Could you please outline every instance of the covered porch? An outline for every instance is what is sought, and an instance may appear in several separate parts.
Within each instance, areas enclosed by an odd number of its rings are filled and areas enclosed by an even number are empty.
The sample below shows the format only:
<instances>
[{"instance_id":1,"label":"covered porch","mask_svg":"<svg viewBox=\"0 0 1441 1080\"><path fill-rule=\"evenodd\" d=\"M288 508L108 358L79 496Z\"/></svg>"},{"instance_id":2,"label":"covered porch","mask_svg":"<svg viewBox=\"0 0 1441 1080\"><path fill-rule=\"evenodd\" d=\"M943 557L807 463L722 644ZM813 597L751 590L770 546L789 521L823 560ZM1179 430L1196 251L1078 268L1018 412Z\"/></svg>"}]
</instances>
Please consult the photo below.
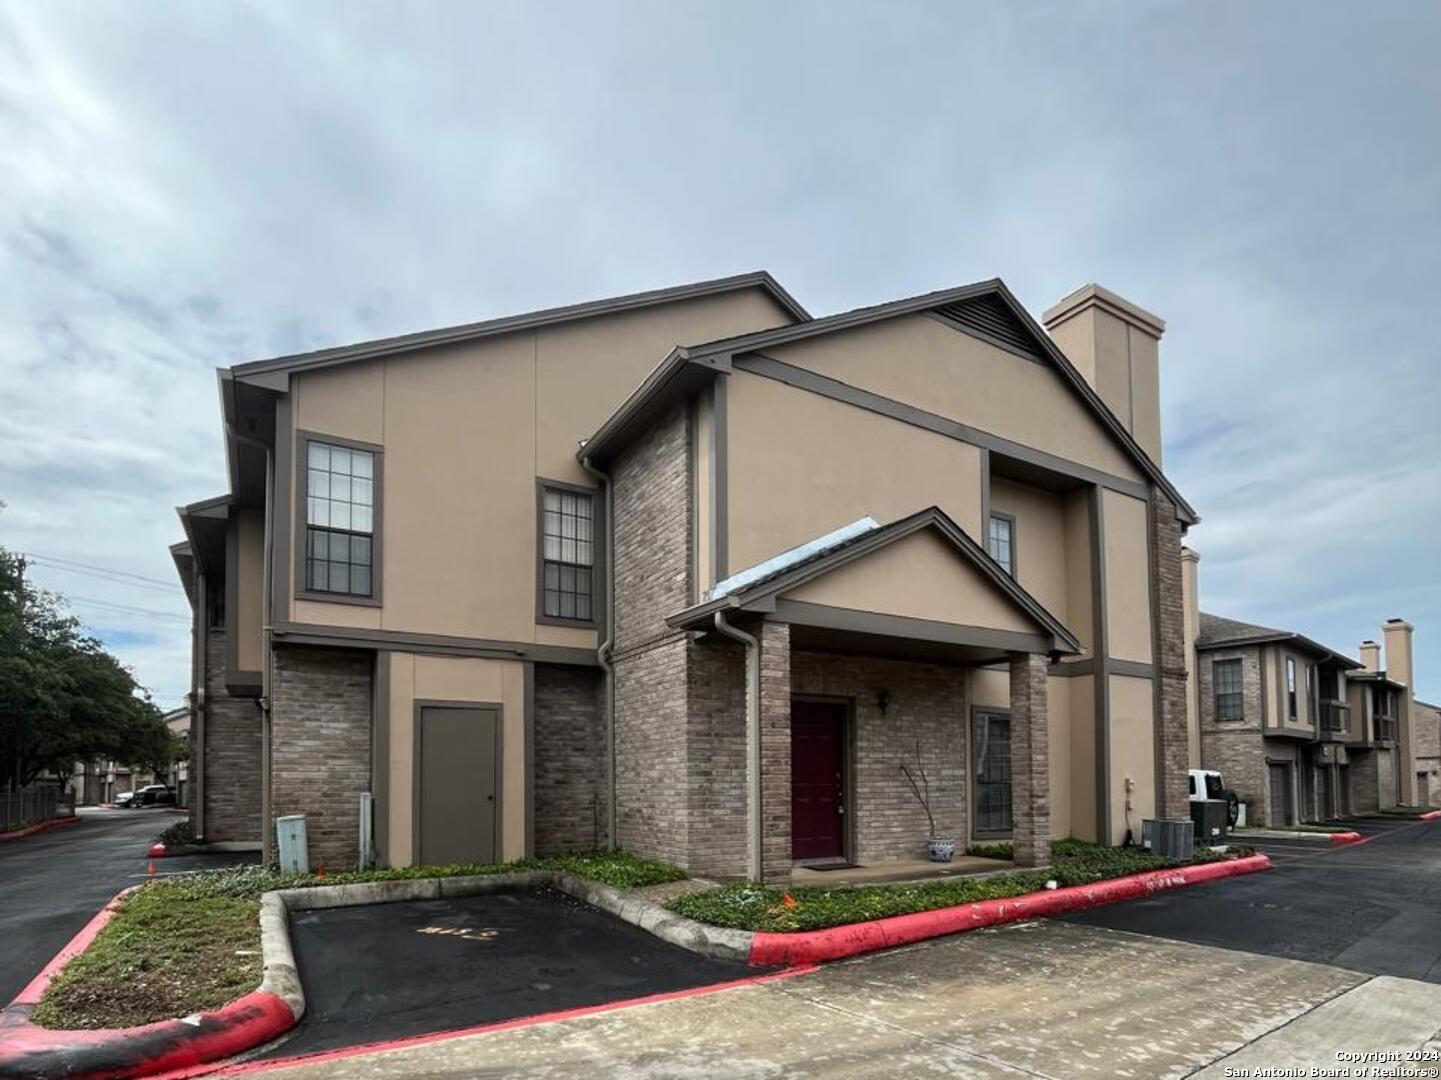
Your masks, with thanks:
<instances>
[{"instance_id":1,"label":"covered porch","mask_svg":"<svg viewBox=\"0 0 1441 1080\"><path fill-rule=\"evenodd\" d=\"M768 881L831 885L958 876L1007 868L1011 862L967 857L967 844L1003 840L1012 845L1015 866L1046 864L1051 836L1047 680L1050 662L1080 650L1075 638L941 511L933 508L885 526L849 527L721 583L707 601L671 618L672 625L702 631L699 649L745 644L746 820L747 877ZM981 700L975 692L979 672L1010 687L1002 700ZM926 859L929 838L954 841L955 861L940 864Z\"/></svg>"}]
</instances>

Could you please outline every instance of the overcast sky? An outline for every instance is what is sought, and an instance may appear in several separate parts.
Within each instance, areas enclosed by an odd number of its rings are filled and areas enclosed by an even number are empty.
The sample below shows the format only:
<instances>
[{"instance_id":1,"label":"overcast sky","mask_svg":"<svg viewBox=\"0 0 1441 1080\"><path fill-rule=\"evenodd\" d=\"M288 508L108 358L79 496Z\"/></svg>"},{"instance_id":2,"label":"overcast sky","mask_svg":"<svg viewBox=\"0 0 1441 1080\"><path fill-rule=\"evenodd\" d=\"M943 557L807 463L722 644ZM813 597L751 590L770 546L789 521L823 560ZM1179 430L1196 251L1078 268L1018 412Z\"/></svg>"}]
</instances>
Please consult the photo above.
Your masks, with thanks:
<instances>
[{"instance_id":1,"label":"overcast sky","mask_svg":"<svg viewBox=\"0 0 1441 1080\"><path fill-rule=\"evenodd\" d=\"M766 267L816 315L999 275L1035 313L1093 279L1166 318L1162 373L1166 469L1205 520L1189 537L1200 553L1205 609L1302 632L1350 653L1390 615L1416 622L1420 696L1441 701L1441 508L1437 310L1441 270L1441 6L1433 3L739 3L122 3L0 0L0 500L0 544L53 561L35 569L170 707L188 689L186 607L165 548L181 535L172 507L224 491L216 365ZM60 570L55 559L136 577Z\"/></svg>"}]
</instances>

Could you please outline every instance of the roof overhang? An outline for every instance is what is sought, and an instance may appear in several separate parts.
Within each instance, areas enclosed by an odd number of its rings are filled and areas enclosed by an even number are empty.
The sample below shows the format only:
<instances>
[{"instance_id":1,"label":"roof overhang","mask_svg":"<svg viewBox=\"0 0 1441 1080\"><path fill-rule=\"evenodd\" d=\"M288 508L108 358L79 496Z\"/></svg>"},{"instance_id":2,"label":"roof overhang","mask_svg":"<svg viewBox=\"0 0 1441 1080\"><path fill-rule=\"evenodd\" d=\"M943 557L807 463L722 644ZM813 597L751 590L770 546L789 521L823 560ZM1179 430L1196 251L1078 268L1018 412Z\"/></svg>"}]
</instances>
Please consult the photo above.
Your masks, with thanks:
<instances>
[{"instance_id":1,"label":"roof overhang","mask_svg":"<svg viewBox=\"0 0 1441 1080\"><path fill-rule=\"evenodd\" d=\"M911 642L931 647L929 651L979 663L996 661L1016 652L1041 653L1053 658L1080 653L1081 647L1075 636L1035 598L1000 568L988 554L939 508L931 507L882 527L866 531L841 546L827 550L718 597L673 614L666 621L674 628L706 631L714 625L716 614L756 614L809 629L808 637L818 643L849 644L864 652L884 652L884 643ZM790 596L796 590L877 553L924 530L934 530L964 564L974 569L982 580L1031 630L991 626L983 618L972 621L942 620L813 603Z\"/></svg>"},{"instance_id":2,"label":"roof overhang","mask_svg":"<svg viewBox=\"0 0 1441 1080\"><path fill-rule=\"evenodd\" d=\"M197 603L197 596L194 577L195 561L190 541L182 541L169 546L169 550L177 572L188 599L192 607Z\"/></svg>"},{"instance_id":3,"label":"roof overhang","mask_svg":"<svg viewBox=\"0 0 1441 1080\"><path fill-rule=\"evenodd\" d=\"M1269 644L1289 644L1308 651L1317 657L1319 663L1332 665L1348 671L1360 669L1364 666L1357 661L1336 652L1304 635L1292 632L1281 632L1273 634L1255 635L1228 640L1198 641L1195 646L1198 652L1257 646Z\"/></svg>"},{"instance_id":4,"label":"roof overhang","mask_svg":"<svg viewBox=\"0 0 1441 1080\"><path fill-rule=\"evenodd\" d=\"M183 546L199 571L214 580L223 579L225 568L225 547L230 513L234 500L230 495L223 495L177 508L177 513L186 536L185 544L172 547L172 554L177 547Z\"/></svg>"},{"instance_id":5,"label":"roof overhang","mask_svg":"<svg viewBox=\"0 0 1441 1080\"><path fill-rule=\"evenodd\" d=\"M235 380L273 390L284 389L280 382L291 373L476 340L482 338L752 288L760 289L799 323L811 320L809 313L767 271L756 271L732 276L537 311L478 322L241 364L231 369Z\"/></svg>"}]
</instances>

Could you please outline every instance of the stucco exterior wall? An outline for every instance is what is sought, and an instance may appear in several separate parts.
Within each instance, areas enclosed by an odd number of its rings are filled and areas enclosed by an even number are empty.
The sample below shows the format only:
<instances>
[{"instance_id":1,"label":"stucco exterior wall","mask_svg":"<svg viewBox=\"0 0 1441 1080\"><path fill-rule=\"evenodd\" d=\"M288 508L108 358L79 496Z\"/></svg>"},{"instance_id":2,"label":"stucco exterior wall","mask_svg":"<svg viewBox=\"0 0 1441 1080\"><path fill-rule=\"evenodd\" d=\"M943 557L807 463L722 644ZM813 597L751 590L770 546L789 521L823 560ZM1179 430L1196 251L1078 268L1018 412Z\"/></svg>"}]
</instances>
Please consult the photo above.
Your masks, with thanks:
<instances>
[{"instance_id":1,"label":"stucco exterior wall","mask_svg":"<svg viewBox=\"0 0 1441 1080\"><path fill-rule=\"evenodd\" d=\"M1074 630L1082 622L1090 623L1089 603L1083 610L1072 612L1069 574L1072 563L1069 549L1077 531L1068 527L1068 495L1054 493L993 475L990 485L991 509L1012 515L1015 519L1014 540L1016 577L1020 584L1068 627ZM1089 594L1089 565L1083 573Z\"/></svg>"},{"instance_id":2,"label":"stucco exterior wall","mask_svg":"<svg viewBox=\"0 0 1441 1080\"><path fill-rule=\"evenodd\" d=\"M676 344L693 343L788 323L791 317L759 290L745 290L387 358L302 373L291 378L294 422L297 429L384 445L383 606L371 608L321 601L292 601L287 614L299 621L491 639L595 647L594 630L536 625L536 477L595 487L574 457L578 441L591 434ZM300 555L290 543L290 581ZM283 486L296 506L293 474ZM485 544L486 537L506 537L505 543Z\"/></svg>"},{"instance_id":3,"label":"stucco exterior wall","mask_svg":"<svg viewBox=\"0 0 1441 1080\"><path fill-rule=\"evenodd\" d=\"M390 652L388 686L388 863L393 866L413 866L416 855L413 845L415 790L415 705L421 700L499 705L500 709L500 740L501 804L499 808L499 861L521 858L525 853L526 793L529 772L525 755L525 664L514 661Z\"/></svg>"},{"instance_id":4,"label":"stucco exterior wall","mask_svg":"<svg viewBox=\"0 0 1441 1080\"><path fill-rule=\"evenodd\" d=\"M263 665L262 613L264 570L264 511L245 508L237 511L235 520L237 565L236 610L236 653L238 670L259 673Z\"/></svg>"},{"instance_id":5,"label":"stucco exterior wall","mask_svg":"<svg viewBox=\"0 0 1441 1080\"><path fill-rule=\"evenodd\" d=\"M1151 664L1153 657L1149 559L1146 502L1107 489L1102 496L1104 530L1105 592L1109 653L1112 658Z\"/></svg>"},{"instance_id":6,"label":"stucco exterior wall","mask_svg":"<svg viewBox=\"0 0 1441 1080\"><path fill-rule=\"evenodd\" d=\"M933 505L939 506L967 533L981 543L981 454L975 447L748 372L738 371L727 377L728 570L731 574L870 514L882 525Z\"/></svg>"},{"instance_id":7,"label":"stucco exterior wall","mask_svg":"<svg viewBox=\"0 0 1441 1080\"><path fill-rule=\"evenodd\" d=\"M776 360L802 367L1031 447L1128 479L1141 480L1141 473L1052 367L1027 360L921 314L871 324L822 338L796 342L769 351Z\"/></svg>"}]
</instances>

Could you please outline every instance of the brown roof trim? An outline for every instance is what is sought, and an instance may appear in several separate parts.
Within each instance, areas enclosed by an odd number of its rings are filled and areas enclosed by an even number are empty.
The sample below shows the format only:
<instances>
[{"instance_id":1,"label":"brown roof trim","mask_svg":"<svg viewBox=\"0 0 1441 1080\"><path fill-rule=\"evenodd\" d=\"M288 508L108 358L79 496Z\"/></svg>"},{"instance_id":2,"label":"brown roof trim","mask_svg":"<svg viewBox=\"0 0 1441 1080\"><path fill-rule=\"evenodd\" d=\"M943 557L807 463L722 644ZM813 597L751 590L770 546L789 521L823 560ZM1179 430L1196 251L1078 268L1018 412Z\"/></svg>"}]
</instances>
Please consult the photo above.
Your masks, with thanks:
<instances>
[{"instance_id":1,"label":"brown roof trim","mask_svg":"<svg viewBox=\"0 0 1441 1080\"><path fill-rule=\"evenodd\" d=\"M1075 636L1033 596L996 564L984 550L942 510L933 506L866 533L847 543L755 582L723 597L696 605L667 617L667 623L673 627L690 628L709 621L715 611L735 609L765 610L779 595L923 529L933 527L1029 618L1049 634L1052 653L1077 654L1082 650Z\"/></svg>"},{"instance_id":2,"label":"brown roof trim","mask_svg":"<svg viewBox=\"0 0 1441 1080\"><path fill-rule=\"evenodd\" d=\"M437 346L453 344L506 333L751 288L760 288L801 323L812 317L767 271L754 272L514 315L484 321L239 364L230 369L236 378L246 381L277 372L302 371Z\"/></svg>"},{"instance_id":3,"label":"brown roof trim","mask_svg":"<svg viewBox=\"0 0 1441 1080\"><path fill-rule=\"evenodd\" d=\"M1318 654L1323 662L1333 660L1348 670L1362 669L1363 665L1299 633L1278 631L1273 633L1254 635L1240 638L1205 641L1198 640L1195 644L1197 651L1210 651L1266 644L1293 644Z\"/></svg>"},{"instance_id":4,"label":"brown roof trim","mask_svg":"<svg viewBox=\"0 0 1441 1080\"><path fill-rule=\"evenodd\" d=\"M1036 341L1044 356L1056 366L1073 391L1089 406L1146 476L1174 502L1178 518L1189 525L1199 522L1199 516L1120 421L999 278L934 292L811 320L807 322L675 349L582 447L579 456L601 464L625 445L642 420L656 410L652 398L676 387L685 388L687 384L672 382L689 364L716 369L727 370L733 356L873 323L894 317L925 312L964 300L986 295L997 295Z\"/></svg>"}]
</instances>

